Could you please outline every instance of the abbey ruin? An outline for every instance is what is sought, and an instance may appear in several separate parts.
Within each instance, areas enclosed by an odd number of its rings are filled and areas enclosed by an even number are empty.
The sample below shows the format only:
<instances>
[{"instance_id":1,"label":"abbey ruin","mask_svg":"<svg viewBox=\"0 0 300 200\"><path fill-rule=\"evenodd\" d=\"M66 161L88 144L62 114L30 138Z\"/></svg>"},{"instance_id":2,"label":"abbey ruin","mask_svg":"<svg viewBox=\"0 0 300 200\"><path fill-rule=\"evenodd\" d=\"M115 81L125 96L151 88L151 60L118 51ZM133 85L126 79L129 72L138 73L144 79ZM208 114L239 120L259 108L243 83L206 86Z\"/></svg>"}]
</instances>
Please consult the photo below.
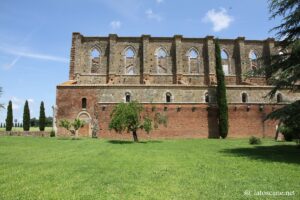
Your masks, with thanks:
<instances>
[{"instance_id":1,"label":"abbey ruin","mask_svg":"<svg viewBox=\"0 0 300 200\"><path fill-rule=\"evenodd\" d=\"M80 130L79 135L84 136L91 136L93 127L96 122L99 126L98 137L112 138L117 137L127 137L126 134L119 135L108 130L111 109L118 103L136 100L144 104L145 111L150 113L154 110L162 112L168 117L168 126L159 128L149 135L142 133L142 137L218 137L216 114L217 109L215 104L216 100L215 91L216 86L214 36L209 36L202 38L186 38L180 35L172 37L152 37L146 34L139 37L120 37L112 33L107 37L87 37L77 33L73 33L69 74L69 80L57 86L56 107L56 123L62 119L72 119L79 118L86 121L86 125ZM270 55L281 53L272 37L265 40L246 40L243 36L235 39L219 39L222 52L222 63L226 81L229 112L229 137L240 137L253 135L262 137L267 136L274 136L276 126L276 122L268 121L263 121L266 114L286 103L299 99L300 93L293 93L283 89L277 93L274 99L264 98L273 86L267 84L266 77L259 76L245 77L245 73L251 69L270 64ZM64 130L58 127L58 134L67 134Z\"/></svg>"}]
</instances>

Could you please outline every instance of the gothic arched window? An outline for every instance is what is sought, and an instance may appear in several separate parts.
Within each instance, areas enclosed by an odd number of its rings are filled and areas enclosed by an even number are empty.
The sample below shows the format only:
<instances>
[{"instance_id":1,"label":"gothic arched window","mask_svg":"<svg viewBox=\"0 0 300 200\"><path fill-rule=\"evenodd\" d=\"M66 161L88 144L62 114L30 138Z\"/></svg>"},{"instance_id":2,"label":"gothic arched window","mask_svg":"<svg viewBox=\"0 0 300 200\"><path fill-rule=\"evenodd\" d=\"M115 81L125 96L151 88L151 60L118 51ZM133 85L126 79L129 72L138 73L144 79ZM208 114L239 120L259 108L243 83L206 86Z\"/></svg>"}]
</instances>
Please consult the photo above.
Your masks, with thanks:
<instances>
[{"instance_id":1,"label":"gothic arched window","mask_svg":"<svg viewBox=\"0 0 300 200\"><path fill-rule=\"evenodd\" d=\"M221 52L222 66L224 73L224 75L229 75L231 73L230 68L229 59L229 55L225 49L222 49Z\"/></svg>"},{"instance_id":2,"label":"gothic arched window","mask_svg":"<svg viewBox=\"0 0 300 200\"><path fill-rule=\"evenodd\" d=\"M200 66L199 59L199 53L193 48L191 49L190 49L187 55L188 57L188 61L189 73L200 73L200 68L199 64Z\"/></svg>"},{"instance_id":3,"label":"gothic arched window","mask_svg":"<svg viewBox=\"0 0 300 200\"><path fill-rule=\"evenodd\" d=\"M156 55L157 67L156 72L159 74L164 74L168 73L167 66L167 53L165 49L161 48L160 48L156 50L155 55Z\"/></svg>"},{"instance_id":4,"label":"gothic arched window","mask_svg":"<svg viewBox=\"0 0 300 200\"><path fill-rule=\"evenodd\" d=\"M258 68L257 54L252 50L251 50L249 54L250 68L250 69L255 70Z\"/></svg>"},{"instance_id":5,"label":"gothic arched window","mask_svg":"<svg viewBox=\"0 0 300 200\"><path fill-rule=\"evenodd\" d=\"M91 55L91 73L98 73L100 68L100 59L101 55L100 51L96 48L92 49L91 53L90 57Z\"/></svg>"},{"instance_id":6,"label":"gothic arched window","mask_svg":"<svg viewBox=\"0 0 300 200\"><path fill-rule=\"evenodd\" d=\"M135 61L135 57L136 57L134 49L131 47L127 47L129 48L126 48L124 53L125 67L125 74L130 75L136 75L137 73L137 71L135 65L136 64Z\"/></svg>"}]
</instances>

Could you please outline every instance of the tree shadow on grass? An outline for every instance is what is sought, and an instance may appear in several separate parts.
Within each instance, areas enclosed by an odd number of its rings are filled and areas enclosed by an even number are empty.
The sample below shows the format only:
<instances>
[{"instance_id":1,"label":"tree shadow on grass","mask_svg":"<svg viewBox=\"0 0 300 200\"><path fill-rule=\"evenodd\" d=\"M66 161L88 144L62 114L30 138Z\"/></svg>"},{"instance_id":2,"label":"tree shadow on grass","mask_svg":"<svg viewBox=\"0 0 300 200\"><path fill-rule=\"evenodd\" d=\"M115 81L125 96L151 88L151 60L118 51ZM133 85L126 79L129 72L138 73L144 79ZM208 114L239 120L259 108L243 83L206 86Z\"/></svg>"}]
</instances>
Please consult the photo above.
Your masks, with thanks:
<instances>
[{"instance_id":1,"label":"tree shadow on grass","mask_svg":"<svg viewBox=\"0 0 300 200\"><path fill-rule=\"evenodd\" d=\"M108 140L109 143L114 144L143 144L158 143L162 143L162 141L153 140L145 141L141 141L137 142L124 140Z\"/></svg>"},{"instance_id":2,"label":"tree shadow on grass","mask_svg":"<svg viewBox=\"0 0 300 200\"><path fill-rule=\"evenodd\" d=\"M264 161L269 162L278 162L296 164L300 164L300 156L299 158L300 149L296 147L298 146L292 145L276 145L272 146L255 146L252 148L241 148L227 149L220 151L223 153L228 154L232 154L238 156L247 157L251 159Z\"/></svg>"}]
</instances>

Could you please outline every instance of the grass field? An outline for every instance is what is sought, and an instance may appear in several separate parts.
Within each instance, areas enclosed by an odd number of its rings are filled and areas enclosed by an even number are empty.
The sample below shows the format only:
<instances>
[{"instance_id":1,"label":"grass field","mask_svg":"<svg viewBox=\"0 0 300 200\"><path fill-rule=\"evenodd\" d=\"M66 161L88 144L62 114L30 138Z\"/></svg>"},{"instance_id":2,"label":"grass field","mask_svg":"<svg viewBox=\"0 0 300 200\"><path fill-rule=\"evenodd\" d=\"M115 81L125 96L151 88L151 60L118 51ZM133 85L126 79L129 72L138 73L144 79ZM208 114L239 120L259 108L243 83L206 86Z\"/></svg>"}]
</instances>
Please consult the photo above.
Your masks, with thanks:
<instances>
[{"instance_id":1,"label":"grass field","mask_svg":"<svg viewBox=\"0 0 300 200\"><path fill-rule=\"evenodd\" d=\"M23 131L23 127L14 127L13 126L12 131ZM30 131L39 131L39 127L30 127ZM50 127L45 127L45 131L49 131L49 132L54 128ZM5 128L0 128L0 131L5 131Z\"/></svg>"},{"instance_id":2,"label":"grass field","mask_svg":"<svg viewBox=\"0 0 300 200\"><path fill-rule=\"evenodd\" d=\"M223 140L207 139L147 141L136 144L124 141L112 141L100 139L85 139L77 140L50 138L28 137L6 137L0 137L0 199L127 199L209 199L300 199L300 149L293 143L276 142L269 140L264 140L261 146L250 146L247 139L229 139ZM254 196L254 192L261 191L273 192L290 191L295 193L291 196ZM250 196L244 194L245 190L251 192Z\"/></svg>"}]
</instances>

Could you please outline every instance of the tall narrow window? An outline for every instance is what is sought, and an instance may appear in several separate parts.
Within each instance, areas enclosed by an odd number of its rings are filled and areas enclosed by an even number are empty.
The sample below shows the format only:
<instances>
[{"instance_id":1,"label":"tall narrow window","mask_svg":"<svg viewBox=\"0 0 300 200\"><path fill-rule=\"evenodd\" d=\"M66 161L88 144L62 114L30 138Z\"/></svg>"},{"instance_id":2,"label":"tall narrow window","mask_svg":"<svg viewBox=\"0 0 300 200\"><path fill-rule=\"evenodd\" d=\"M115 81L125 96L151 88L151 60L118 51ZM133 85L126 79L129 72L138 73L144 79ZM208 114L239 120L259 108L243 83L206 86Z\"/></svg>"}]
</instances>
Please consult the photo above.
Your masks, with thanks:
<instances>
[{"instance_id":1,"label":"tall narrow window","mask_svg":"<svg viewBox=\"0 0 300 200\"><path fill-rule=\"evenodd\" d=\"M162 48L158 48L160 49L157 49L155 54L156 56L157 64L157 68L156 70L158 74L164 74L168 73L167 66L167 52Z\"/></svg>"},{"instance_id":2,"label":"tall narrow window","mask_svg":"<svg viewBox=\"0 0 300 200\"><path fill-rule=\"evenodd\" d=\"M247 103L248 101L248 97L247 93L242 93L242 103Z\"/></svg>"},{"instance_id":3,"label":"tall narrow window","mask_svg":"<svg viewBox=\"0 0 300 200\"><path fill-rule=\"evenodd\" d=\"M133 75L137 74L137 71L135 65L135 53L132 47L128 47L125 51L124 55L125 59L124 57L125 63L125 74L129 75Z\"/></svg>"},{"instance_id":4,"label":"tall narrow window","mask_svg":"<svg viewBox=\"0 0 300 200\"><path fill-rule=\"evenodd\" d=\"M199 55L197 51L193 48L188 52L188 61L189 73L200 73L199 60Z\"/></svg>"},{"instance_id":5,"label":"tall narrow window","mask_svg":"<svg viewBox=\"0 0 300 200\"><path fill-rule=\"evenodd\" d=\"M222 66L224 73L224 75L229 75L230 73L229 58L228 54L223 48L221 51Z\"/></svg>"},{"instance_id":6,"label":"tall narrow window","mask_svg":"<svg viewBox=\"0 0 300 200\"><path fill-rule=\"evenodd\" d=\"M278 93L276 97L277 97L277 103L281 103L283 100L282 94Z\"/></svg>"},{"instance_id":7,"label":"tall narrow window","mask_svg":"<svg viewBox=\"0 0 300 200\"><path fill-rule=\"evenodd\" d=\"M130 102L131 100L131 96L129 92L128 91L125 95L125 100L126 102Z\"/></svg>"},{"instance_id":8,"label":"tall narrow window","mask_svg":"<svg viewBox=\"0 0 300 200\"><path fill-rule=\"evenodd\" d=\"M166 102L169 103L171 102L171 97L172 97L171 93L167 92L169 93L166 93Z\"/></svg>"},{"instance_id":9,"label":"tall narrow window","mask_svg":"<svg viewBox=\"0 0 300 200\"><path fill-rule=\"evenodd\" d=\"M255 70L258 68L257 54L252 50L251 50L249 54L250 68L250 69Z\"/></svg>"},{"instance_id":10,"label":"tall narrow window","mask_svg":"<svg viewBox=\"0 0 300 200\"><path fill-rule=\"evenodd\" d=\"M87 107L87 99L86 98L82 98L82 109L86 109Z\"/></svg>"},{"instance_id":11,"label":"tall narrow window","mask_svg":"<svg viewBox=\"0 0 300 200\"><path fill-rule=\"evenodd\" d=\"M209 103L209 97L208 93L205 93L205 102L208 103Z\"/></svg>"},{"instance_id":12,"label":"tall narrow window","mask_svg":"<svg viewBox=\"0 0 300 200\"><path fill-rule=\"evenodd\" d=\"M93 49L91 52L91 73L98 73L100 69L100 51L97 49Z\"/></svg>"}]
</instances>

